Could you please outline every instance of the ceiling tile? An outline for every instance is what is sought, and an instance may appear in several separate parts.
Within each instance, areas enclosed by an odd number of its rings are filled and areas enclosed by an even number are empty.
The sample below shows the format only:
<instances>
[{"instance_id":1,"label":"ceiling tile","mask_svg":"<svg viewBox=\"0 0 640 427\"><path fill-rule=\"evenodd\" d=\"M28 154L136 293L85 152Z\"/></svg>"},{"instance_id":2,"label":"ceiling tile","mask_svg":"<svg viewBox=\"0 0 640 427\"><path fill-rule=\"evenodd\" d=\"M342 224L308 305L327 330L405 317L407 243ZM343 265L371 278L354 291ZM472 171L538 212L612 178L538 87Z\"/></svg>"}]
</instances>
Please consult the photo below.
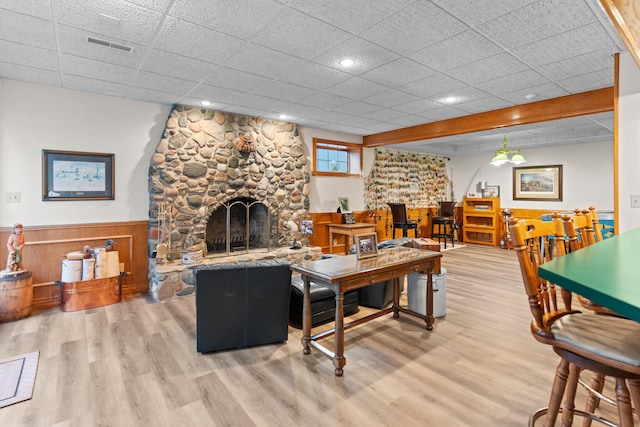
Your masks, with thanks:
<instances>
[{"instance_id":1,"label":"ceiling tile","mask_svg":"<svg viewBox=\"0 0 640 427\"><path fill-rule=\"evenodd\" d=\"M501 94L500 97L516 105L532 102L569 95L567 91L563 89L556 84L549 83L541 85L526 88L507 93ZM525 98L527 94L532 94L536 95L535 98L529 100Z\"/></svg>"},{"instance_id":2,"label":"ceiling tile","mask_svg":"<svg viewBox=\"0 0 640 427\"><path fill-rule=\"evenodd\" d=\"M0 40L0 53L1 51L0 61L10 63L55 71L59 71L58 55L55 51L8 41Z\"/></svg>"},{"instance_id":3,"label":"ceiling tile","mask_svg":"<svg viewBox=\"0 0 640 427\"><path fill-rule=\"evenodd\" d=\"M161 13L132 4L128 2L117 0L93 0L89 2L81 0L57 0L57 6L53 9L55 21L59 24L70 26L78 29L87 30L105 37L114 37L120 40L124 40L139 44L149 44L153 37L163 17Z\"/></svg>"},{"instance_id":4,"label":"ceiling tile","mask_svg":"<svg viewBox=\"0 0 640 427\"><path fill-rule=\"evenodd\" d=\"M391 87L399 86L419 80L436 74L436 71L426 66L406 58L400 58L365 72L359 76L377 83Z\"/></svg>"},{"instance_id":5,"label":"ceiling tile","mask_svg":"<svg viewBox=\"0 0 640 427\"><path fill-rule=\"evenodd\" d=\"M362 99L375 94L385 91L386 87L358 77L352 77L352 78L337 84L327 89L326 92L341 96L345 96L354 99Z\"/></svg>"},{"instance_id":6,"label":"ceiling tile","mask_svg":"<svg viewBox=\"0 0 640 427\"><path fill-rule=\"evenodd\" d=\"M197 82L180 79L174 77L170 77L146 71L139 70L132 83L133 86L160 91L177 95L189 93L199 84Z\"/></svg>"},{"instance_id":7,"label":"ceiling tile","mask_svg":"<svg viewBox=\"0 0 640 427\"><path fill-rule=\"evenodd\" d=\"M174 94L167 93L154 89L150 89L138 87L130 87L127 93L126 97L128 98L147 101L148 102L170 105L181 102L182 98L181 96Z\"/></svg>"},{"instance_id":8,"label":"ceiling tile","mask_svg":"<svg viewBox=\"0 0 640 427\"><path fill-rule=\"evenodd\" d=\"M409 57L414 60L429 67L442 72L452 69L498 54L503 50L500 47L476 32L472 30L468 30L441 41L411 54Z\"/></svg>"},{"instance_id":9,"label":"ceiling tile","mask_svg":"<svg viewBox=\"0 0 640 427\"><path fill-rule=\"evenodd\" d=\"M306 0L287 0L288 5L326 22L353 33L358 33L370 27L375 26L378 22L411 4L415 0L396 0L392 1L384 0L351 0L347 1L339 0L310 1Z\"/></svg>"},{"instance_id":10,"label":"ceiling tile","mask_svg":"<svg viewBox=\"0 0 640 427\"><path fill-rule=\"evenodd\" d=\"M258 75L237 70L221 66L206 79L205 83L213 86L240 91L252 91L266 84L273 80Z\"/></svg>"},{"instance_id":11,"label":"ceiling tile","mask_svg":"<svg viewBox=\"0 0 640 427\"><path fill-rule=\"evenodd\" d=\"M557 84L561 87L572 93L576 93L607 87L613 86L614 82L614 77L611 70L601 70L591 73L585 74L571 78L558 81Z\"/></svg>"},{"instance_id":12,"label":"ceiling tile","mask_svg":"<svg viewBox=\"0 0 640 427\"><path fill-rule=\"evenodd\" d=\"M66 82L66 76L79 76L91 78L107 82L111 82L129 86L136 74L136 69L102 62L91 59L74 56L66 54L62 54L60 58L62 71Z\"/></svg>"},{"instance_id":13,"label":"ceiling tile","mask_svg":"<svg viewBox=\"0 0 640 427\"><path fill-rule=\"evenodd\" d=\"M390 89L383 92L378 93L369 97L363 98L363 101L372 104L382 107L383 106L391 107L396 105L405 104L405 103L415 101L420 99L420 97L401 91L393 89Z\"/></svg>"},{"instance_id":14,"label":"ceiling tile","mask_svg":"<svg viewBox=\"0 0 640 427\"><path fill-rule=\"evenodd\" d=\"M330 109L353 102L353 99L345 97L338 96L331 94L323 92L316 92L311 95L297 101L302 104L319 108L324 109Z\"/></svg>"},{"instance_id":15,"label":"ceiling tile","mask_svg":"<svg viewBox=\"0 0 640 427\"><path fill-rule=\"evenodd\" d=\"M0 0L0 9L4 9L10 11L17 12L26 16L28 15L46 20L51 20L51 5L49 0L22 0L18 1L14 0ZM0 22L7 23L4 19ZM0 16L2 16L2 12L0 10Z\"/></svg>"},{"instance_id":16,"label":"ceiling tile","mask_svg":"<svg viewBox=\"0 0 640 427\"><path fill-rule=\"evenodd\" d=\"M0 22L3 22L0 26L0 40L10 41L41 48L52 50L56 50L54 28L52 22L47 20L35 17L27 16L4 9L0 9Z\"/></svg>"},{"instance_id":17,"label":"ceiling tile","mask_svg":"<svg viewBox=\"0 0 640 427\"><path fill-rule=\"evenodd\" d=\"M406 55L465 30L469 27L431 2L416 2L403 9L361 33L361 36L379 45ZM428 21L429 25L425 25Z\"/></svg>"},{"instance_id":18,"label":"ceiling tile","mask_svg":"<svg viewBox=\"0 0 640 427\"><path fill-rule=\"evenodd\" d=\"M474 62L458 68L450 70L448 74L453 77L468 84L475 84L491 80L528 69L525 64L509 53L505 52L500 54Z\"/></svg>"},{"instance_id":19,"label":"ceiling tile","mask_svg":"<svg viewBox=\"0 0 640 427\"><path fill-rule=\"evenodd\" d=\"M353 37L343 43L320 55L314 58L313 62L333 68L337 69L346 73L354 75L358 75L399 58L398 54L358 37ZM343 67L338 63L344 58L349 58L355 61L354 65L350 67Z\"/></svg>"},{"instance_id":20,"label":"ceiling tile","mask_svg":"<svg viewBox=\"0 0 640 427\"><path fill-rule=\"evenodd\" d=\"M315 92L314 90L280 81L272 81L264 85L254 91L256 94L274 98L282 99L290 102L294 102L305 97L309 96Z\"/></svg>"},{"instance_id":21,"label":"ceiling tile","mask_svg":"<svg viewBox=\"0 0 640 427\"><path fill-rule=\"evenodd\" d=\"M517 90L534 86L538 86L549 82L543 75L531 69L527 69L522 71L511 74L491 80L476 84L478 88L491 93L499 95L505 93L513 92Z\"/></svg>"},{"instance_id":22,"label":"ceiling tile","mask_svg":"<svg viewBox=\"0 0 640 427\"><path fill-rule=\"evenodd\" d=\"M280 80L294 84L319 90L325 89L338 83L351 78L351 75L329 67L314 63L309 62L303 64L297 68L287 72L278 78Z\"/></svg>"},{"instance_id":23,"label":"ceiling tile","mask_svg":"<svg viewBox=\"0 0 640 427\"><path fill-rule=\"evenodd\" d=\"M198 0L176 0L170 12L170 16L230 35L244 40L252 35L261 31L285 10L284 6L275 0L240 0L211 2Z\"/></svg>"},{"instance_id":24,"label":"ceiling tile","mask_svg":"<svg viewBox=\"0 0 640 427\"><path fill-rule=\"evenodd\" d=\"M163 25L154 42L153 47L176 54L200 60L217 64L225 63L230 56L237 51L245 49L245 43L240 39L226 35L222 33L169 17Z\"/></svg>"},{"instance_id":25,"label":"ceiling tile","mask_svg":"<svg viewBox=\"0 0 640 427\"><path fill-rule=\"evenodd\" d=\"M269 78L277 78L287 73L290 69L298 67L302 65L304 61L300 59L257 45L248 44L240 49L236 49L235 54L225 61L224 65L228 67Z\"/></svg>"},{"instance_id":26,"label":"ceiling tile","mask_svg":"<svg viewBox=\"0 0 640 427\"><path fill-rule=\"evenodd\" d=\"M478 26L477 30L498 44L506 48L511 49L529 44L541 39L545 39L598 21L584 0L540 0L512 11Z\"/></svg>"},{"instance_id":27,"label":"ceiling tile","mask_svg":"<svg viewBox=\"0 0 640 427\"><path fill-rule=\"evenodd\" d=\"M331 48L350 38L350 34L340 29L292 9L289 9L273 20L266 28L247 39L251 42L307 60L315 57L325 52Z\"/></svg>"},{"instance_id":28,"label":"ceiling tile","mask_svg":"<svg viewBox=\"0 0 640 427\"><path fill-rule=\"evenodd\" d=\"M582 74L586 74L604 69L613 70L614 57L615 51L611 48L607 48L560 60L556 62L537 67L537 70L551 80L561 80L577 76Z\"/></svg>"},{"instance_id":29,"label":"ceiling tile","mask_svg":"<svg viewBox=\"0 0 640 427\"><path fill-rule=\"evenodd\" d=\"M48 70L3 62L0 58L0 76L4 78L51 86L59 87L62 86L60 73Z\"/></svg>"},{"instance_id":30,"label":"ceiling tile","mask_svg":"<svg viewBox=\"0 0 640 427\"><path fill-rule=\"evenodd\" d=\"M438 74L433 76L408 84L402 86L400 89L417 96L427 98L433 95L440 94L447 91L453 91L468 86L459 80L455 79L443 74Z\"/></svg>"},{"instance_id":31,"label":"ceiling tile","mask_svg":"<svg viewBox=\"0 0 640 427\"><path fill-rule=\"evenodd\" d=\"M187 80L200 82L213 73L218 70L218 66L207 62L174 54L169 52L160 51L155 49L150 49L144 59L140 67L143 70Z\"/></svg>"},{"instance_id":32,"label":"ceiling tile","mask_svg":"<svg viewBox=\"0 0 640 427\"><path fill-rule=\"evenodd\" d=\"M562 60L594 51L605 49L613 49L614 45L601 25L594 23L593 24L578 28L559 35L539 40L532 43L512 50L513 54L531 66L536 67L546 64L554 63Z\"/></svg>"},{"instance_id":33,"label":"ceiling tile","mask_svg":"<svg viewBox=\"0 0 640 427\"><path fill-rule=\"evenodd\" d=\"M468 25L473 26L483 23L519 9L538 0L503 0L497 1L475 0L431 0L436 4Z\"/></svg>"},{"instance_id":34,"label":"ceiling tile","mask_svg":"<svg viewBox=\"0 0 640 427\"><path fill-rule=\"evenodd\" d=\"M363 102L357 101L350 103L346 104L333 108L332 110L337 112L355 115L359 116L379 109L379 106L370 104Z\"/></svg>"},{"instance_id":35,"label":"ceiling tile","mask_svg":"<svg viewBox=\"0 0 640 427\"><path fill-rule=\"evenodd\" d=\"M63 83L66 88L89 92L100 93L112 96L125 97L128 89L127 85L117 83L98 80L81 76L76 76L71 74L69 75L64 75Z\"/></svg>"}]
</instances>

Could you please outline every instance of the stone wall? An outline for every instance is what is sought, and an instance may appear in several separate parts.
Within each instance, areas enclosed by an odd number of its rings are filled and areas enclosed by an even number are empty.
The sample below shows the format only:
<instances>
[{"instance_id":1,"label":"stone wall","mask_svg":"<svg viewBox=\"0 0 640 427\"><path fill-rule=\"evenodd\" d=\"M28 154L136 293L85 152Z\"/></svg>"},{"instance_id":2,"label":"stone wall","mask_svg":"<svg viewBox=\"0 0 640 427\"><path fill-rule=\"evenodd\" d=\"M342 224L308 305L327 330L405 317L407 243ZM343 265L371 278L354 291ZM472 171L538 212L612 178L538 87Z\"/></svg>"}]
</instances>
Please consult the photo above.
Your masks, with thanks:
<instances>
[{"instance_id":1,"label":"stone wall","mask_svg":"<svg viewBox=\"0 0 640 427\"><path fill-rule=\"evenodd\" d=\"M159 242L168 244L168 259L180 259L180 252L193 252L204 248L206 224L211 213L223 203L236 197L249 197L266 203L273 218L278 218L277 246L284 246L293 240L301 240L298 221L308 215L309 201L309 173L303 143L295 124L187 106L177 104L170 113L163 136L152 157L149 171L150 217L150 255Z\"/></svg>"}]
</instances>

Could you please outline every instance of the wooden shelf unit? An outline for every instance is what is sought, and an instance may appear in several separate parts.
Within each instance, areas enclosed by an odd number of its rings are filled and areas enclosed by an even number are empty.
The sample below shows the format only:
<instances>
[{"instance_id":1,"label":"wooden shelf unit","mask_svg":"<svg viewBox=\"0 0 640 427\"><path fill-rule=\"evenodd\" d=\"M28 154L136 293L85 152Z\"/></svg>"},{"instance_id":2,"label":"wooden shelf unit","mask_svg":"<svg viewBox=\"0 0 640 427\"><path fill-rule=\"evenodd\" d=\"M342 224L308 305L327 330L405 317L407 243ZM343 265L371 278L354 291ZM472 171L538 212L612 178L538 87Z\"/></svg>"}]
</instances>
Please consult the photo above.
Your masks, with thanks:
<instances>
[{"instance_id":1,"label":"wooden shelf unit","mask_svg":"<svg viewBox=\"0 0 640 427\"><path fill-rule=\"evenodd\" d=\"M499 245L500 233L501 226L500 221L500 198L465 198L463 202L463 238L464 242L497 246Z\"/></svg>"}]
</instances>

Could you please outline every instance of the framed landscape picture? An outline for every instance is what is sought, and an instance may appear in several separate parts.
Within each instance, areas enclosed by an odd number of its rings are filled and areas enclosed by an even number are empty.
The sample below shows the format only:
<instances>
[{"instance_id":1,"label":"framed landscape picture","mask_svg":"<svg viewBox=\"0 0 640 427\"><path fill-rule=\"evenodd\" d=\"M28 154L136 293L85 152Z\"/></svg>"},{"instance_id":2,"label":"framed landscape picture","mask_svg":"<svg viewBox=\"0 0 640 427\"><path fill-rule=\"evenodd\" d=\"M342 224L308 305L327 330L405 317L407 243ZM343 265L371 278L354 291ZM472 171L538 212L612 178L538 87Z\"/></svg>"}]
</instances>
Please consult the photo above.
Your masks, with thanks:
<instances>
[{"instance_id":1,"label":"framed landscape picture","mask_svg":"<svg viewBox=\"0 0 640 427\"><path fill-rule=\"evenodd\" d=\"M542 201L562 201L562 165L551 165L547 166L525 167L513 167L513 200L519 200Z\"/></svg>"},{"instance_id":2,"label":"framed landscape picture","mask_svg":"<svg viewBox=\"0 0 640 427\"><path fill-rule=\"evenodd\" d=\"M355 240L356 250L357 259L362 259L377 256L377 240L376 233L367 233L363 234L359 234L354 236Z\"/></svg>"},{"instance_id":3,"label":"framed landscape picture","mask_svg":"<svg viewBox=\"0 0 640 427\"><path fill-rule=\"evenodd\" d=\"M114 154L95 153L64 151L42 150L43 169L42 173L43 184L42 200L47 201L92 200L114 200Z\"/></svg>"}]
</instances>

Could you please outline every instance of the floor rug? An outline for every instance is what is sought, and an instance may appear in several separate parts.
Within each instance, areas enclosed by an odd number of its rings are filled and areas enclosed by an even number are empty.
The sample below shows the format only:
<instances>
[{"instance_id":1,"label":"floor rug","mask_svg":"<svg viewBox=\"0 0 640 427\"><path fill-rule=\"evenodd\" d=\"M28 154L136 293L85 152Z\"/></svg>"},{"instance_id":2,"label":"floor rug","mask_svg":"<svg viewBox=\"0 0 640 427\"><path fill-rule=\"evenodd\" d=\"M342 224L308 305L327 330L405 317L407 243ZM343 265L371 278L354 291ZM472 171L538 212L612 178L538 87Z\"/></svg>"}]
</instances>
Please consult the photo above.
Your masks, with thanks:
<instances>
[{"instance_id":1,"label":"floor rug","mask_svg":"<svg viewBox=\"0 0 640 427\"><path fill-rule=\"evenodd\" d=\"M32 397L39 357L39 352L34 352L0 361L0 408L29 399Z\"/></svg>"},{"instance_id":2,"label":"floor rug","mask_svg":"<svg viewBox=\"0 0 640 427\"><path fill-rule=\"evenodd\" d=\"M445 250L444 243L440 243L440 251L442 252L451 250L465 247L467 245L459 244L454 244L456 245L452 247L450 244L447 244L447 246Z\"/></svg>"}]
</instances>

